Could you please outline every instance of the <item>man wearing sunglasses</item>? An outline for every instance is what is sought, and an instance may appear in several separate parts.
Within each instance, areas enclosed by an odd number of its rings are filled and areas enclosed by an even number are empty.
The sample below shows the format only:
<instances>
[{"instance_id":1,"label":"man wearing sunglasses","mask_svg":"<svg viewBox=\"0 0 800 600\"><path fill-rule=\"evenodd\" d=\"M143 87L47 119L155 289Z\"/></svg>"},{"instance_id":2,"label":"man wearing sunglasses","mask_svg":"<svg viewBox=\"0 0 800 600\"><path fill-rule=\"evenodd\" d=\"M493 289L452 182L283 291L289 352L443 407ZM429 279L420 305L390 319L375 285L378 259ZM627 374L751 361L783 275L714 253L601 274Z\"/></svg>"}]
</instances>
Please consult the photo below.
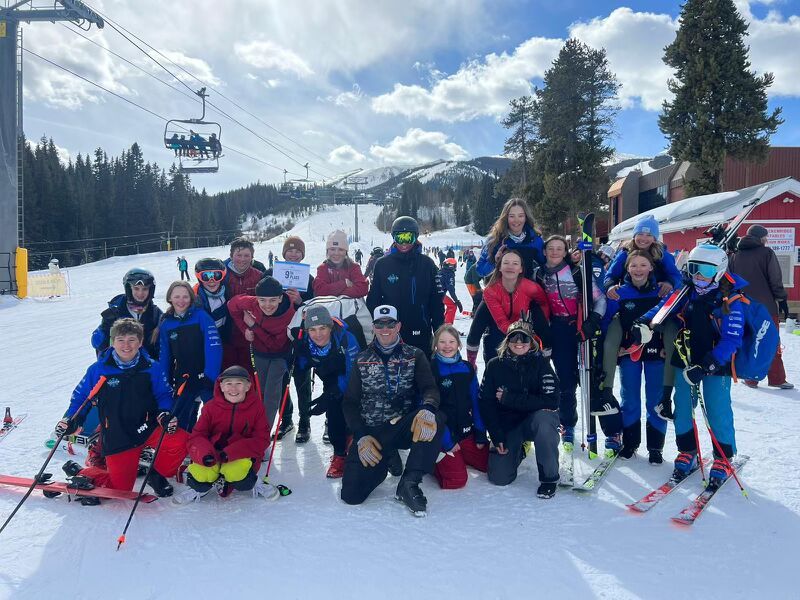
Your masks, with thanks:
<instances>
[{"instance_id":1,"label":"man wearing sunglasses","mask_svg":"<svg viewBox=\"0 0 800 600\"><path fill-rule=\"evenodd\" d=\"M444 323L443 292L438 282L438 270L433 260L422 253L422 247L418 240L419 225L412 217L400 217L394 221L392 228L393 243L388 254L377 261L372 276L372 283L366 300L368 308L373 311L380 305L389 305L396 307L401 325L400 333L404 343L420 348L429 356L433 332Z\"/></svg>"},{"instance_id":2,"label":"man wearing sunglasses","mask_svg":"<svg viewBox=\"0 0 800 600\"><path fill-rule=\"evenodd\" d=\"M426 356L420 349L404 343L400 336L402 326L395 306L381 305L373 310L374 341L358 355L350 375L342 406L348 429L353 432L353 441L345 462L341 497L346 504L361 504L386 478L391 457L398 449L411 449L396 491L396 499L404 503L415 516L425 516L427 501L419 486L424 474L433 471L444 431L441 415L438 411L440 400L438 389Z\"/></svg>"}]
</instances>

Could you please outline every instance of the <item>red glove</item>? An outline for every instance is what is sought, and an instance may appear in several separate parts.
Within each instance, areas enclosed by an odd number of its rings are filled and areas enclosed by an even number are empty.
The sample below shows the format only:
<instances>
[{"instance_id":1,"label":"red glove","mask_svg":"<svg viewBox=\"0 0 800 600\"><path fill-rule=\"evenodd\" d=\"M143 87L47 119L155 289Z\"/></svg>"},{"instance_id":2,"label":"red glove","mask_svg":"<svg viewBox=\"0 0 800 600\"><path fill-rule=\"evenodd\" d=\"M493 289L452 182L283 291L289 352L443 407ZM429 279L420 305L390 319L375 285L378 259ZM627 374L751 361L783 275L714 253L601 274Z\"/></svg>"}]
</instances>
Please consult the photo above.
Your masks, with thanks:
<instances>
[{"instance_id":1,"label":"red glove","mask_svg":"<svg viewBox=\"0 0 800 600\"><path fill-rule=\"evenodd\" d=\"M468 363L474 367L472 368L476 368L476 363L478 354L478 350L473 350L467 349L467 359Z\"/></svg>"}]
</instances>

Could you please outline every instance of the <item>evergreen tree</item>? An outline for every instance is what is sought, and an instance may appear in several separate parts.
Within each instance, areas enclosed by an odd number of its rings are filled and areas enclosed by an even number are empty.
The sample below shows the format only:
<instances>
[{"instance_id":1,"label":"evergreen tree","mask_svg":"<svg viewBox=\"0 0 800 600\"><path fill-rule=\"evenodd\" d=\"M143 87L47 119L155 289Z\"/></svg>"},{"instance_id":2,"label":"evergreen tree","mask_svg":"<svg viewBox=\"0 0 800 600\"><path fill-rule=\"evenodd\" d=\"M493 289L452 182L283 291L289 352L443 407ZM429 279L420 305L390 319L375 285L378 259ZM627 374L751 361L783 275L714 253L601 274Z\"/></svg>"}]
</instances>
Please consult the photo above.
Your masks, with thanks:
<instances>
[{"instance_id":1,"label":"evergreen tree","mask_svg":"<svg viewBox=\"0 0 800 600\"><path fill-rule=\"evenodd\" d=\"M538 107L537 102L532 96L524 96L510 101L510 112L501 123L505 128L511 130L509 137L505 140L504 149L504 154L516 158L520 163L519 173L521 186L525 187L527 183L527 176L534 151L537 134L536 124Z\"/></svg>"},{"instance_id":2,"label":"evergreen tree","mask_svg":"<svg viewBox=\"0 0 800 600\"><path fill-rule=\"evenodd\" d=\"M475 186L473 200L472 204L473 208L473 221L475 232L481 235L486 235L499 214L504 200L495 194L495 179L487 175L482 178L477 186Z\"/></svg>"},{"instance_id":3,"label":"evergreen tree","mask_svg":"<svg viewBox=\"0 0 800 600\"><path fill-rule=\"evenodd\" d=\"M669 79L668 86L675 98L664 102L659 121L660 130L670 139L670 153L677 159L691 161L699 173L697 178L688 183L688 192L693 195L722 191L722 173L726 155L746 161L761 161L767 158L770 137L782 122L780 107L768 114L767 90L775 80L771 72L758 76L752 71L744 38L747 34L747 24L738 12L733 0L687 0L682 9L676 39L665 49L664 62L675 70L675 79Z\"/></svg>"}]
</instances>

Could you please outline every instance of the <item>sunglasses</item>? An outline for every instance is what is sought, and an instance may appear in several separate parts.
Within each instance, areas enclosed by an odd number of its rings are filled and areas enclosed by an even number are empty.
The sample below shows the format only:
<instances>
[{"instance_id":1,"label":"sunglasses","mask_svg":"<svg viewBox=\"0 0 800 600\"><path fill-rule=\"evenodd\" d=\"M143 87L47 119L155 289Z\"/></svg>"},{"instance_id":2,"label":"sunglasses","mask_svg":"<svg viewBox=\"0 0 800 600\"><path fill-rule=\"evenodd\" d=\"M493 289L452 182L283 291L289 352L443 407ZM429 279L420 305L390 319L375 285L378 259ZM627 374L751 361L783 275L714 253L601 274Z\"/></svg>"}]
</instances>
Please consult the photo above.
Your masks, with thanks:
<instances>
[{"instance_id":1,"label":"sunglasses","mask_svg":"<svg viewBox=\"0 0 800 600\"><path fill-rule=\"evenodd\" d=\"M397 325L397 321L393 320L383 320L379 321L375 321L373 324L374 329L392 329Z\"/></svg>"},{"instance_id":2,"label":"sunglasses","mask_svg":"<svg viewBox=\"0 0 800 600\"><path fill-rule=\"evenodd\" d=\"M417 235L413 232L401 231L393 233L393 238L396 243L401 244L411 244L415 243L417 239Z\"/></svg>"},{"instance_id":3,"label":"sunglasses","mask_svg":"<svg viewBox=\"0 0 800 600\"><path fill-rule=\"evenodd\" d=\"M523 333L519 332L512 334L509 338L509 343L531 343L531 337Z\"/></svg>"},{"instance_id":4,"label":"sunglasses","mask_svg":"<svg viewBox=\"0 0 800 600\"><path fill-rule=\"evenodd\" d=\"M698 274L706 278L713 279L717 273L717 267L714 265L706 263L690 262L687 265L687 272L693 277Z\"/></svg>"},{"instance_id":5,"label":"sunglasses","mask_svg":"<svg viewBox=\"0 0 800 600\"><path fill-rule=\"evenodd\" d=\"M202 281L207 282L212 281L221 281L224 277L225 273L220 270L208 270L197 273L198 278Z\"/></svg>"}]
</instances>

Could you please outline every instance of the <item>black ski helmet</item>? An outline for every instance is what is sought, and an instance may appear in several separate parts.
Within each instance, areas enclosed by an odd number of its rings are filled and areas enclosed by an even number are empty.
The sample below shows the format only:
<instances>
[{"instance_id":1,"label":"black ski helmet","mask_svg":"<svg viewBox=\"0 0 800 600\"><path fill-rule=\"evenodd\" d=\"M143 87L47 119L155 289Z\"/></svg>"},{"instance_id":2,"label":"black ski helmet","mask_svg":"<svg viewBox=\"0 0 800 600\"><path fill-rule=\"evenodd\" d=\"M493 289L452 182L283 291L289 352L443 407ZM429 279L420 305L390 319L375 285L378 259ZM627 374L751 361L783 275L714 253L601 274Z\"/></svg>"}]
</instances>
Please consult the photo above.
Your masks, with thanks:
<instances>
[{"instance_id":1,"label":"black ski helmet","mask_svg":"<svg viewBox=\"0 0 800 600\"><path fill-rule=\"evenodd\" d=\"M138 306L145 306L154 299L155 283L153 274L148 270L141 268L132 268L123 276L123 284L126 296L128 302ZM148 296L144 302L139 302L133 297L132 290L133 285L143 285L149 288Z\"/></svg>"},{"instance_id":2,"label":"black ski helmet","mask_svg":"<svg viewBox=\"0 0 800 600\"><path fill-rule=\"evenodd\" d=\"M222 260L214 258L203 258L198 261L195 266L195 273L199 273L205 271L221 271L224 273L226 272L226 268L224 263Z\"/></svg>"},{"instance_id":3,"label":"black ski helmet","mask_svg":"<svg viewBox=\"0 0 800 600\"><path fill-rule=\"evenodd\" d=\"M384 255L384 251L383 248L379 247L374 247L371 253L372 257L373 256L379 257Z\"/></svg>"},{"instance_id":4,"label":"black ski helmet","mask_svg":"<svg viewBox=\"0 0 800 600\"><path fill-rule=\"evenodd\" d=\"M418 238L419 234L419 226L417 222L414 218L407 216L401 216L393 221L391 233L393 234L397 232L413 232Z\"/></svg>"}]
</instances>

